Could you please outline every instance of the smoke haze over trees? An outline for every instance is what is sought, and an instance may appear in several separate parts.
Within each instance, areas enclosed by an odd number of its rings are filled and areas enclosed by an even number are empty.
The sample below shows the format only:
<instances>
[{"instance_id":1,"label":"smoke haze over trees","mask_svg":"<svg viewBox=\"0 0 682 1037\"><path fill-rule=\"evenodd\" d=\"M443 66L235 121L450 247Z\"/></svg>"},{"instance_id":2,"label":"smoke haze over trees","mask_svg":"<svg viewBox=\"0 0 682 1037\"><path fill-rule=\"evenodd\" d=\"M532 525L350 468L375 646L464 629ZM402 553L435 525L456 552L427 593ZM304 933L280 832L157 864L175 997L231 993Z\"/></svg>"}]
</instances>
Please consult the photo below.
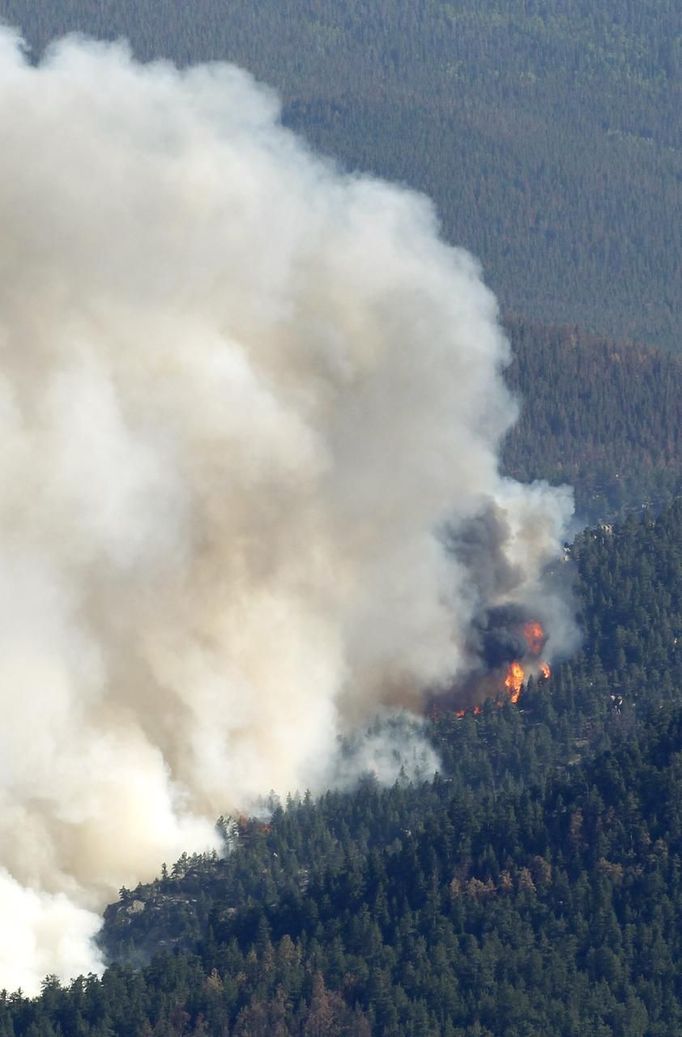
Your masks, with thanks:
<instances>
[{"instance_id":1,"label":"smoke haze over trees","mask_svg":"<svg viewBox=\"0 0 682 1037\"><path fill-rule=\"evenodd\" d=\"M566 483L575 487L577 519L594 524L647 504L657 508L682 491L682 356L667 354L655 349L613 342L591 336L577 328L548 328L517 319L506 321L514 357L504 376L512 389L521 393L521 415L504 442L503 465L512 477L525 481L541 478L553 483Z\"/></svg>"},{"instance_id":2,"label":"smoke haze over trees","mask_svg":"<svg viewBox=\"0 0 682 1037\"><path fill-rule=\"evenodd\" d=\"M141 57L164 56L185 64L211 59L231 59L278 89L284 100L284 120L302 132L318 147L357 168L411 184L434 199L448 238L477 254L503 309L552 324L567 323L609 335L680 348L680 281L682 178L680 47L682 32L679 5L675 0L608 0L587 4L574 0L460 0L456 2L298 0L285 4L277 0L113 0L101 5L87 0L0 0L0 18L20 26L39 51L51 38L76 29L103 38L126 36Z\"/></svg>"}]
</instances>

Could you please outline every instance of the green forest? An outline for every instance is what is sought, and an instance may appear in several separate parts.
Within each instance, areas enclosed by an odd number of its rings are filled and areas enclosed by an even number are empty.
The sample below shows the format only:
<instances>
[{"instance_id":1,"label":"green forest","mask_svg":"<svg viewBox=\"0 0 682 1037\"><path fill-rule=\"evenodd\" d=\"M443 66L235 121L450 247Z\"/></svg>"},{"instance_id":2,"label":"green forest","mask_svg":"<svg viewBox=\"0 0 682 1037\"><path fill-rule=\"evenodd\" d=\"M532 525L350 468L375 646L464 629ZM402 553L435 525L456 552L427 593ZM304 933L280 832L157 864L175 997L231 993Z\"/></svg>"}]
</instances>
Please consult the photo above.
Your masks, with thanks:
<instances>
[{"instance_id":1,"label":"green forest","mask_svg":"<svg viewBox=\"0 0 682 1037\"><path fill-rule=\"evenodd\" d=\"M281 92L284 121L350 168L370 171L420 189L433 198L447 238L477 254L504 310L547 324L573 324L608 337L652 343L679 351L682 160L680 133L682 18L675 0L608 0L598 3L521 0L425 0L376 0L371 4L331 0L193 0L107 0L98 4L88 0L0 0L0 19L20 27L38 55L52 38L77 29L98 38L126 37L141 58L168 57L182 64L215 59L232 59Z\"/></svg>"},{"instance_id":2,"label":"green forest","mask_svg":"<svg viewBox=\"0 0 682 1037\"><path fill-rule=\"evenodd\" d=\"M682 358L650 348L624 344L589 335L575 327L551 328L509 319L507 327L513 351L513 361L506 373L508 385L520 396L521 414L503 446L504 471L520 480L546 479L552 483L567 483L574 486L578 519L585 524L611 519L646 506L659 507L682 493Z\"/></svg>"},{"instance_id":3,"label":"green forest","mask_svg":"<svg viewBox=\"0 0 682 1037\"><path fill-rule=\"evenodd\" d=\"M21 29L36 61L54 38L73 30L104 39L127 38L136 56L186 64L206 60L234 60L281 94L283 121L340 164L407 184L432 196L446 239L473 251L498 298L513 356L504 376L520 407L520 418L501 445L501 471L516 479L574 486L578 532L550 576L569 589L581 634L579 650L555 664L551 678L527 681L517 705L488 701L476 715L434 701L422 724L442 764L435 778L383 787L369 774L354 791L265 798L258 817L219 817L226 854L187 855L159 865L158 879L126 890L106 910L100 940L108 965L102 976L82 976L65 985L48 975L39 997L0 991L0 1037L570 1037L674 1037L682 1033L682 357L680 334L682 141L680 137L682 14L675 0L506 0L375 0L258 0L0 0L0 20Z\"/></svg>"},{"instance_id":4,"label":"green forest","mask_svg":"<svg viewBox=\"0 0 682 1037\"><path fill-rule=\"evenodd\" d=\"M178 1037L182 1035L450 1035L454 1037L669 1037L682 1031L679 916L682 904L682 506L678 501L656 517L649 513L579 535L564 565L574 573L576 602L585 640L577 656L559 665L550 681L529 682L518 706L488 704L479 716L434 709L428 733L441 754L442 770L431 782L381 788L369 776L356 791L271 803L267 820L222 818L219 823L233 848L225 857L185 855L151 884L125 890L106 913L102 941L114 961L101 978L81 977L65 988L49 976L38 1000L4 992L0 1000L0 1036L9 1037Z\"/></svg>"}]
</instances>

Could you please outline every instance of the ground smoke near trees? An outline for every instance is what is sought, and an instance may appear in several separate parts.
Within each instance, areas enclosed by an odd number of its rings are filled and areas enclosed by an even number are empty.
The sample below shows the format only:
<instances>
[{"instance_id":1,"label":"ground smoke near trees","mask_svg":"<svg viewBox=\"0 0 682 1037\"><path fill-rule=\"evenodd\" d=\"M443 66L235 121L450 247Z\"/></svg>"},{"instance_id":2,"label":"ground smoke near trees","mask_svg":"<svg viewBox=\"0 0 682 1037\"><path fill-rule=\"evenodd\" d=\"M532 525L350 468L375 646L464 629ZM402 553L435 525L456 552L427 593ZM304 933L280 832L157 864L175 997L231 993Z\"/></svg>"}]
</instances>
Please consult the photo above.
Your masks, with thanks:
<instances>
[{"instance_id":1,"label":"ground smoke near trees","mask_svg":"<svg viewBox=\"0 0 682 1037\"><path fill-rule=\"evenodd\" d=\"M422 694L472 670L471 623L487 605L540 604L556 650L568 629L559 600L541 589L541 569L556 555L572 504L568 492L507 482L498 475L497 447L517 411L499 376L509 350L496 322L496 305L471 256L443 244L428 200L369 178L342 175L279 126L277 98L234 67L140 66L121 48L71 40L54 47L38 68L27 64L15 36L0 35L0 438L0 690L3 721L0 731L0 985L33 990L48 970L64 977L99 966L90 942L99 909L120 887L157 874L162 861L215 845L214 818L267 792L321 787L334 774L349 783L348 767L334 762L338 735L360 729L379 709L422 706ZM358 759L391 778L390 754L375 733L363 742ZM442 545L466 529L466 550L449 554ZM479 517L486 550L476 549Z\"/></svg>"}]
</instances>

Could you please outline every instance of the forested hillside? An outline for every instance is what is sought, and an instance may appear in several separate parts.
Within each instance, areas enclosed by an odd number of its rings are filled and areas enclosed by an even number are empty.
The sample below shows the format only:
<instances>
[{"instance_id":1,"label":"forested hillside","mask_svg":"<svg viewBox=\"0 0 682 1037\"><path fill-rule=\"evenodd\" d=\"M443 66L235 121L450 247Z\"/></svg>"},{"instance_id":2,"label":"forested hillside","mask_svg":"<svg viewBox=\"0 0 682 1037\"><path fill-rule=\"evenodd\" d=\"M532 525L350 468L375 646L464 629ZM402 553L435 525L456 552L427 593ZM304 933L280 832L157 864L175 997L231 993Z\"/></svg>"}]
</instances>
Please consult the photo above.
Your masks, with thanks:
<instances>
[{"instance_id":1,"label":"forested hillside","mask_svg":"<svg viewBox=\"0 0 682 1037\"><path fill-rule=\"evenodd\" d=\"M514 357L504 377L521 402L521 418L502 445L502 471L523 481L541 478L574 485L579 518L594 524L578 535L548 578L572 593L582 641L571 658L554 660L550 679L530 679L516 704L493 701L459 716L442 698L425 706L424 731L442 762L435 779L384 788L369 774L354 791L266 799L258 817L220 817L227 853L189 855L161 864L158 880L127 889L106 909L100 942L109 964L102 977L81 977L66 986L47 976L40 998L0 991L0 1037L657 1037L675 1037L682 1032L682 346L679 335L682 177L680 62L682 13L676 0L546 0L379 0L367 5L354 0L0 0L0 20L20 26L37 57L51 39L73 29L101 38L128 37L137 56L187 62L232 59L281 92L284 121L342 163L418 187L434 198L447 237L478 255L505 314Z\"/></svg>"},{"instance_id":2,"label":"forested hillside","mask_svg":"<svg viewBox=\"0 0 682 1037\"><path fill-rule=\"evenodd\" d=\"M554 483L567 483L575 487L577 516L585 523L610 519L647 503L657 507L682 492L682 357L670 356L649 348L617 343L591 336L575 328L550 328L510 319L507 323L515 357L506 374L509 385L522 396L521 416L504 445L503 461L506 472L524 481L543 477Z\"/></svg>"},{"instance_id":3,"label":"forested hillside","mask_svg":"<svg viewBox=\"0 0 682 1037\"><path fill-rule=\"evenodd\" d=\"M50 978L39 1000L3 994L0 1010L1 1037L178 1037L182 1035L450 1035L454 1037L671 1037L682 1029L679 914L682 909L682 601L682 506L678 503L658 517L629 518L623 526L582 534L572 549L578 605L585 634L583 650L548 681L528 687L519 708L488 706L480 716L436 713L429 723L444 762L442 775L429 784L381 789L370 779L353 794L328 793L318 803L307 799L277 806L268 821L222 821L234 849L222 862L210 857L183 858L153 884L126 891L107 914L105 941L114 956L146 962L140 970L113 964L101 979L80 979L64 990Z\"/></svg>"},{"instance_id":4,"label":"forested hillside","mask_svg":"<svg viewBox=\"0 0 682 1037\"><path fill-rule=\"evenodd\" d=\"M506 310L549 323L575 324L620 339L647 341L679 350L682 158L679 112L682 99L679 74L682 16L676 0L605 0L601 3L518 0L427 0L381 0L372 4L326 0L262 0L257 4L242 0L108 0L100 5L88 0L0 0L0 18L20 26L38 53L52 37L76 29L104 38L127 36L141 57L166 56L183 63L228 57L282 92L285 122L304 132L316 146L348 163L412 185L434 197L447 237L481 257L487 278Z\"/></svg>"}]
</instances>

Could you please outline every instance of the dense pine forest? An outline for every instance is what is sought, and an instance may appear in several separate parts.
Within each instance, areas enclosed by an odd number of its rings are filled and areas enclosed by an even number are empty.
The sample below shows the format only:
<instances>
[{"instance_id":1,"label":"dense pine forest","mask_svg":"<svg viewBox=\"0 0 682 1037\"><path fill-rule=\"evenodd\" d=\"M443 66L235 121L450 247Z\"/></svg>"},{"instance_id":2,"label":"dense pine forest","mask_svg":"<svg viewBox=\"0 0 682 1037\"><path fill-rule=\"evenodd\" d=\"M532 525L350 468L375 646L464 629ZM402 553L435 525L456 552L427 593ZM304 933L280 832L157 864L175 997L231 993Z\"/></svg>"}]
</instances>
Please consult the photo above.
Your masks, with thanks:
<instances>
[{"instance_id":1,"label":"dense pine forest","mask_svg":"<svg viewBox=\"0 0 682 1037\"><path fill-rule=\"evenodd\" d=\"M423 717L424 732L442 764L436 777L384 787L370 774L352 791L264 799L259 816L218 818L225 854L188 855L159 865L158 879L121 892L105 913L100 943L108 965L102 976L82 976L65 986L49 975L38 998L0 991L0 1037L610 1037L673 1037L682 1031L682 343L679 338L682 160L679 126L682 20L675 0L548 0L377 1L282 0L105 0L0 0L0 20L21 28L36 60L54 38L74 29L105 40L125 36L137 56L178 62L232 59L281 93L283 122L348 168L369 171L427 192L434 200L446 238L480 256L486 280L498 295L514 355L504 377L520 401L520 418L502 445L501 470L516 479L569 483L575 488L579 532L550 576L570 589L582 639L572 658L556 660L550 679L529 679L517 704L492 702L461 716L436 700Z\"/></svg>"},{"instance_id":2,"label":"dense pine forest","mask_svg":"<svg viewBox=\"0 0 682 1037\"><path fill-rule=\"evenodd\" d=\"M585 333L576 328L549 328L511 319L506 323L515 357L506 374L508 383L521 397L521 413L504 446L503 459L506 472L521 481L543 478L553 483L567 483L575 487L577 515L584 524L610 519L647 504L659 507L682 492L682 358L652 349L608 341Z\"/></svg>"},{"instance_id":3,"label":"dense pine forest","mask_svg":"<svg viewBox=\"0 0 682 1037\"><path fill-rule=\"evenodd\" d=\"M675 0L606 0L602 3L514 0L336 2L332 0L261 1L235 0L111 0L96 4L89 0L0 0L0 19L21 28L38 55L53 37L78 29L98 38L127 37L142 58L167 57L184 64L211 59L232 59L281 92L285 122L305 134L313 144L353 168L365 169L421 189L433 198L449 239L478 255L504 309L549 324L574 324L619 339L639 340L679 350L682 156L679 131L681 18Z\"/></svg>"},{"instance_id":4,"label":"dense pine forest","mask_svg":"<svg viewBox=\"0 0 682 1037\"><path fill-rule=\"evenodd\" d=\"M101 978L80 978L65 989L48 976L41 998L28 1000L18 993L1 995L1 1037L98 1037L293 1034L451 1035L455 1037L585 1037L667 1037L682 1030L679 913L682 908L682 653L682 505L678 502L656 517L649 514L578 536L564 565L574 571L576 600L584 635L582 650L547 681L529 683L518 707L488 705L478 717L434 710L428 730L443 759L442 771L432 782L381 789L370 777L354 792L271 804L267 820L220 819L231 850L223 860L208 856L182 857L153 884L123 891L106 916L103 943L116 961Z\"/></svg>"}]
</instances>

